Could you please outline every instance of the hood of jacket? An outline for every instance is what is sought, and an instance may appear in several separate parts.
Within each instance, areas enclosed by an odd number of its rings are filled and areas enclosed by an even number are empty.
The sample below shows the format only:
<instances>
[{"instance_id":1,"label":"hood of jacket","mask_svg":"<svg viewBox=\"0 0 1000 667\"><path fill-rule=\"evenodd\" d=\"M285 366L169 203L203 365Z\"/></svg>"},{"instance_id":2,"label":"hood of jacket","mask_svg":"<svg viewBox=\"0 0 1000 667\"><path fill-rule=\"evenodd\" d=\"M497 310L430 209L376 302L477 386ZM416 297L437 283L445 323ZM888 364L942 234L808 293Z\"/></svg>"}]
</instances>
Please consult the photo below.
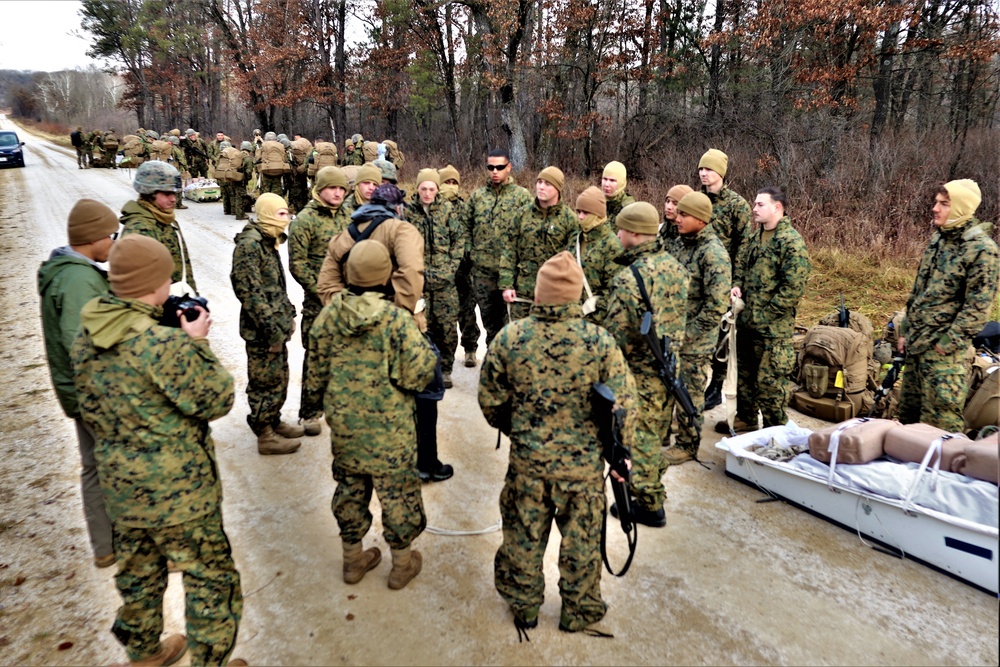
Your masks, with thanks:
<instances>
[{"instance_id":1,"label":"hood of jacket","mask_svg":"<svg viewBox=\"0 0 1000 667\"><path fill-rule=\"evenodd\" d=\"M381 323L381 315L390 305L383 294L378 292L365 292L359 295L352 294L348 292L340 292L334 298L335 302L339 300L339 308L331 309L335 314L335 327L338 333L345 336L355 337L368 331Z\"/></svg>"},{"instance_id":2,"label":"hood of jacket","mask_svg":"<svg viewBox=\"0 0 1000 667\"><path fill-rule=\"evenodd\" d=\"M379 218L393 218L398 217L396 213L385 206L380 204L364 204L358 208L352 213L351 218L355 223L360 223Z\"/></svg>"},{"instance_id":3,"label":"hood of jacket","mask_svg":"<svg viewBox=\"0 0 1000 667\"><path fill-rule=\"evenodd\" d=\"M81 312L81 328L85 330L96 348L105 350L139 335L157 323L162 312L162 307L155 307L134 299L121 299L112 295L107 295L88 302Z\"/></svg>"},{"instance_id":4,"label":"hood of jacket","mask_svg":"<svg viewBox=\"0 0 1000 667\"><path fill-rule=\"evenodd\" d=\"M52 251L49 258L40 266L38 274L38 285L40 294L44 294L51 283L63 268L68 265L78 264L90 267L106 276L106 271L96 262L75 251L69 246L63 246Z\"/></svg>"}]
</instances>

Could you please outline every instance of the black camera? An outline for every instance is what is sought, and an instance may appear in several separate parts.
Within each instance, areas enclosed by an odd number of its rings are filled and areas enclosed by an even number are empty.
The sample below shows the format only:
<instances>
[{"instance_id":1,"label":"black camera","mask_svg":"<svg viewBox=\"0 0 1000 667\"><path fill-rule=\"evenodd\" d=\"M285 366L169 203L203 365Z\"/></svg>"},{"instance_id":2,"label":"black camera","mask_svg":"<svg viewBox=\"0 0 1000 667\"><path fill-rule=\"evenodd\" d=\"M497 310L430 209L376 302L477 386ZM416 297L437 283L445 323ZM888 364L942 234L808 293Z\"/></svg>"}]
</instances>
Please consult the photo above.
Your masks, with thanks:
<instances>
[{"instance_id":1,"label":"black camera","mask_svg":"<svg viewBox=\"0 0 1000 667\"><path fill-rule=\"evenodd\" d=\"M163 313L159 323L164 326L180 328L181 324L176 311L180 311L182 316L189 322L196 320L199 316L198 305L209 311L207 298L187 295L179 296L170 295L163 306Z\"/></svg>"}]
</instances>

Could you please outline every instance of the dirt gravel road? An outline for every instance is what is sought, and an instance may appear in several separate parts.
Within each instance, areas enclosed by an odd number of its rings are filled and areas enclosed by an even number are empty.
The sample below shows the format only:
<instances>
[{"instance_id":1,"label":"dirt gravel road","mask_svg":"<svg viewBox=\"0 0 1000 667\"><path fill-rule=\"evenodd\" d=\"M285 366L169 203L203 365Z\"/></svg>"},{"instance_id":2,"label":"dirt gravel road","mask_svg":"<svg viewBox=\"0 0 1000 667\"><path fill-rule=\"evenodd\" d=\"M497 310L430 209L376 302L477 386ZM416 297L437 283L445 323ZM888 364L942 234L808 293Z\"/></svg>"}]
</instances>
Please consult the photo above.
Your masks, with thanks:
<instances>
[{"instance_id":1,"label":"dirt gravel road","mask_svg":"<svg viewBox=\"0 0 1000 667\"><path fill-rule=\"evenodd\" d=\"M603 626L616 636L610 640L560 633L555 539L545 555L547 598L530 643L519 643L509 614L492 585L492 562L501 534L455 537L425 533L415 544L424 553L424 572L401 592L387 590L388 558L358 586L343 585L338 530L329 508L333 489L327 435L308 439L299 454L283 457L259 457L245 419L245 358L238 332L238 305L228 280L233 238L242 225L222 215L221 204L192 204L178 215L190 246L195 272L213 311L212 345L237 382L240 398L230 414L212 425L225 492L225 519L246 594L245 612L235 654L259 665L363 664L842 664L946 665L997 664L998 606L995 598L909 560L898 560L868 548L854 535L781 502L758 504L763 494L726 477L714 434L707 434L700 452L709 468L689 463L666 473L668 528L640 530L638 558L626 578L604 577L603 592L611 607ZM125 658L109 631L118 603L111 570L96 570L91 563L78 489L79 462L72 423L62 414L50 385L41 338L35 280L37 268L52 248L64 244L66 214L79 197L97 198L116 210L134 196L127 171L78 170L70 152L25 135L28 168L0 170L0 292L2 410L0 414L0 664L102 664ZM492 527L499 519L497 501L506 465L507 442L499 449L475 402L478 369L456 368L455 385L441 405L440 452L458 471L452 480L423 488L429 523L439 528L470 530ZM167 604L167 631L183 630L181 575L171 575ZM292 345L292 389L285 416L296 417L301 349L297 338ZM370 542L389 553L377 521ZM612 549L617 559L624 555L623 540L612 530ZM301 292L290 278L292 302L301 303Z\"/></svg>"}]
</instances>

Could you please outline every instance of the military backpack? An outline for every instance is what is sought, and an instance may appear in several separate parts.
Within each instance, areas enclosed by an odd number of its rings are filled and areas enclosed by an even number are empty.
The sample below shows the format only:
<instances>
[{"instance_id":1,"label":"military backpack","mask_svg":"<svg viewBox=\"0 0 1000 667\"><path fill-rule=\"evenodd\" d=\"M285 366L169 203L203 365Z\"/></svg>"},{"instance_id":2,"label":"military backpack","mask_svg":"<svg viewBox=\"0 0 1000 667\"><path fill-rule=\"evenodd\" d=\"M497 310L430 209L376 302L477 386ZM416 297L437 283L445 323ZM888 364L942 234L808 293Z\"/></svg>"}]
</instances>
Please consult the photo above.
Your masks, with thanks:
<instances>
[{"instance_id":1,"label":"military backpack","mask_svg":"<svg viewBox=\"0 0 1000 667\"><path fill-rule=\"evenodd\" d=\"M130 167L134 168L146 161L147 157L146 145L137 135L126 135L123 139L123 152L125 159L123 163Z\"/></svg>"},{"instance_id":2,"label":"military backpack","mask_svg":"<svg viewBox=\"0 0 1000 667\"><path fill-rule=\"evenodd\" d=\"M243 156L242 151L233 147L228 147L221 150L214 172L215 178L228 182L242 182L244 178L244 174L240 171Z\"/></svg>"},{"instance_id":3,"label":"military backpack","mask_svg":"<svg viewBox=\"0 0 1000 667\"><path fill-rule=\"evenodd\" d=\"M308 177L313 178L319 170L327 166L336 166L338 158L338 151L335 144L328 142L317 142L313 153L312 160L308 167Z\"/></svg>"},{"instance_id":4,"label":"military backpack","mask_svg":"<svg viewBox=\"0 0 1000 667\"><path fill-rule=\"evenodd\" d=\"M119 145L118 138L113 133L105 134L102 140L102 147L105 152L110 153L117 153Z\"/></svg>"},{"instance_id":5,"label":"military backpack","mask_svg":"<svg viewBox=\"0 0 1000 667\"><path fill-rule=\"evenodd\" d=\"M363 143L362 151L365 163L374 162L378 157L378 143L373 141L367 141Z\"/></svg>"},{"instance_id":6,"label":"military backpack","mask_svg":"<svg viewBox=\"0 0 1000 667\"><path fill-rule=\"evenodd\" d=\"M307 161L312 148L311 142L304 138L300 138L291 142L290 147L293 163L293 169L296 174L307 174Z\"/></svg>"},{"instance_id":7,"label":"military backpack","mask_svg":"<svg viewBox=\"0 0 1000 667\"><path fill-rule=\"evenodd\" d=\"M402 168L405 162L405 155L400 151L396 142L389 140L385 140L384 143L387 149L386 159L392 163L398 168Z\"/></svg>"},{"instance_id":8,"label":"military backpack","mask_svg":"<svg viewBox=\"0 0 1000 667\"><path fill-rule=\"evenodd\" d=\"M290 172L290 166L287 161L285 146L276 141L265 141L261 144L260 151L260 157L261 171L264 175L273 176L279 176Z\"/></svg>"},{"instance_id":9,"label":"military backpack","mask_svg":"<svg viewBox=\"0 0 1000 667\"><path fill-rule=\"evenodd\" d=\"M172 160L173 152L173 147L168 141L160 140L154 140L149 147L149 159L165 162L169 162Z\"/></svg>"}]
</instances>

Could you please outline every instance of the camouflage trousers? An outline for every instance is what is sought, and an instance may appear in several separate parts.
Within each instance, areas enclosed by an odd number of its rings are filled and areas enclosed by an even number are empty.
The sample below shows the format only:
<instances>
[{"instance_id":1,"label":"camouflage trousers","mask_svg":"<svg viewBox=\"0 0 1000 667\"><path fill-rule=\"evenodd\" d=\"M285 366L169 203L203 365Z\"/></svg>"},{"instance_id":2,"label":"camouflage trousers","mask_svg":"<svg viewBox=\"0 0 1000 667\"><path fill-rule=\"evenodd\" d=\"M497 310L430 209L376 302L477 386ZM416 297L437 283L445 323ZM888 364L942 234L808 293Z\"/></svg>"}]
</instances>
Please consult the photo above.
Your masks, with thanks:
<instances>
[{"instance_id":1,"label":"camouflage trousers","mask_svg":"<svg viewBox=\"0 0 1000 667\"><path fill-rule=\"evenodd\" d=\"M788 420L786 409L790 397L789 376L795 365L795 354L792 340L764 337L750 330L740 327L737 334L738 383L737 394L737 417L746 423L756 424L759 409L765 427L785 424Z\"/></svg>"},{"instance_id":2,"label":"camouflage trousers","mask_svg":"<svg viewBox=\"0 0 1000 667\"><path fill-rule=\"evenodd\" d=\"M208 164L205 159L198 156L194 156L191 161L189 171L192 178L200 177L207 178L208 176Z\"/></svg>"},{"instance_id":3,"label":"camouflage trousers","mask_svg":"<svg viewBox=\"0 0 1000 667\"><path fill-rule=\"evenodd\" d=\"M906 355L905 366L906 370L901 379L899 418L903 424L916 423L926 423L951 432L965 432L963 411L967 388L966 380L965 349L961 349L951 354L940 355L933 348L920 355Z\"/></svg>"},{"instance_id":4,"label":"camouflage trousers","mask_svg":"<svg viewBox=\"0 0 1000 667\"><path fill-rule=\"evenodd\" d=\"M193 665L223 665L235 644L243 603L239 575L232 558L230 544L223 527L221 512L217 511L199 519L173 526L138 528L115 525L115 551L119 567L115 582L123 601L111 631L126 649L130 661L137 661L150 657L158 651L163 625L163 595L167 585L167 559L172 560L183 575L187 640Z\"/></svg>"},{"instance_id":5,"label":"camouflage trousers","mask_svg":"<svg viewBox=\"0 0 1000 667\"><path fill-rule=\"evenodd\" d=\"M535 617L544 599L543 560L554 520L561 536L558 563L560 575L559 588L562 601L561 624L575 632L605 617L607 606L601 595L601 570L600 539L606 503L602 478L584 481L551 480L518 473L509 468L499 500L503 529L503 541L495 556L495 587L518 619Z\"/></svg>"},{"instance_id":6,"label":"camouflage trousers","mask_svg":"<svg viewBox=\"0 0 1000 667\"><path fill-rule=\"evenodd\" d=\"M220 185L223 205L224 214L229 215L233 214L236 207L236 200L241 197L241 193L242 183L238 183L231 181L222 181Z\"/></svg>"},{"instance_id":7,"label":"camouflage trousers","mask_svg":"<svg viewBox=\"0 0 1000 667\"><path fill-rule=\"evenodd\" d=\"M685 385L697 411L697 417L692 424L679 405L675 406L675 415L673 423L673 427L675 434L675 444L679 449L696 455L699 449L704 419L703 411L704 405L704 396L707 377L706 369L711 365L712 354L694 355L679 354L679 369L681 378Z\"/></svg>"},{"instance_id":8,"label":"camouflage trousers","mask_svg":"<svg viewBox=\"0 0 1000 667\"><path fill-rule=\"evenodd\" d=\"M672 417L674 400L658 376L637 372L635 376L638 390L636 433L632 453L632 474L631 489L638 506L651 511L657 511L663 506L665 499L665 489L661 479L667 467L661 448L668 434Z\"/></svg>"},{"instance_id":9,"label":"camouflage trousers","mask_svg":"<svg viewBox=\"0 0 1000 667\"><path fill-rule=\"evenodd\" d=\"M81 148L84 154L85 162L85 167L90 167L93 161L93 146L90 144L86 144Z\"/></svg>"},{"instance_id":10,"label":"camouflage trousers","mask_svg":"<svg viewBox=\"0 0 1000 667\"><path fill-rule=\"evenodd\" d=\"M476 352L480 333L475 311L476 307L476 299L473 287L471 263L467 260L463 260L455 277L455 284L458 295L459 308L458 321L461 339L460 343L462 348L467 352Z\"/></svg>"},{"instance_id":11,"label":"camouflage trousers","mask_svg":"<svg viewBox=\"0 0 1000 667\"><path fill-rule=\"evenodd\" d=\"M332 510L341 532L342 541L349 544L360 543L371 527L373 517L370 508L373 491L377 494L382 510L383 535L391 549L402 549L407 547L422 533L426 526L419 476L415 468L405 468L384 476L376 476L352 473L340 469L335 460L332 466L333 477L337 484L332 501Z\"/></svg>"},{"instance_id":12,"label":"camouflage trousers","mask_svg":"<svg viewBox=\"0 0 1000 667\"><path fill-rule=\"evenodd\" d=\"M246 185L245 181L233 183L233 196L231 202L231 213L238 219L246 219L246 215L248 196L246 190Z\"/></svg>"},{"instance_id":13,"label":"camouflage trousers","mask_svg":"<svg viewBox=\"0 0 1000 667\"><path fill-rule=\"evenodd\" d=\"M284 187L282 175L272 176L264 174L260 174L259 179L259 190L261 194L266 193L273 193L284 197Z\"/></svg>"},{"instance_id":14,"label":"camouflage trousers","mask_svg":"<svg viewBox=\"0 0 1000 667\"><path fill-rule=\"evenodd\" d=\"M498 272L472 267L472 282L476 301L479 307L483 325L486 330L486 342L488 346L499 331L506 324L507 318L506 304L498 287Z\"/></svg>"},{"instance_id":15,"label":"camouflage trousers","mask_svg":"<svg viewBox=\"0 0 1000 667\"><path fill-rule=\"evenodd\" d=\"M87 166L87 149L83 146L76 147L78 167L83 168Z\"/></svg>"},{"instance_id":16,"label":"camouflage trousers","mask_svg":"<svg viewBox=\"0 0 1000 667\"><path fill-rule=\"evenodd\" d=\"M301 377L306 379L315 351L315 347L310 341L309 331L316 318L322 310L322 302L315 296L306 293L303 302L300 332L304 351ZM301 385L299 417L303 420L318 418L323 414L323 391L309 392L306 386L306 382L302 380Z\"/></svg>"},{"instance_id":17,"label":"camouflage trousers","mask_svg":"<svg viewBox=\"0 0 1000 667\"><path fill-rule=\"evenodd\" d=\"M80 419L76 419L75 423L81 457L81 489L83 506L91 547L94 557L102 557L114 553L112 522L108 514L99 479L94 451L96 438L93 429Z\"/></svg>"},{"instance_id":18,"label":"camouflage trousers","mask_svg":"<svg viewBox=\"0 0 1000 667\"><path fill-rule=\"evenodd\" d=\"M427 323L427 333L440 352L443 372L452 373L458 341L458 332L457 328L459 309L458 293L454 285L446 285L441 287L426 288L423 295L426 303Z\"/></svg>"},{"instance_id":19,"label":"camouflage trousers","mask_svg":"<svg viewBox=\"0 0 1000 667\"><path fill-rule=\"evenodd\" d=\"M308 204L310 197L307 175L294 173L289 176L288 199L288 203L294 214L302 210Z\"/></svg>"},{"instance_id":20,"label":"camouflage trousers","mask_svg":"<svg viewBox=\"0 0 1000 667\"><path fill-rule=\"evenodd\" d=\"M248 423L255 434L259 435L269 426L277 426L281 420L281 410L286 400L289 377L287 346L283 345L279 352L270 352L267 346L262 346L252 343L247 343L246 350L248 361L248 376L247 393L250 412L247 418Z\"/></svg>"}]
</instances>

